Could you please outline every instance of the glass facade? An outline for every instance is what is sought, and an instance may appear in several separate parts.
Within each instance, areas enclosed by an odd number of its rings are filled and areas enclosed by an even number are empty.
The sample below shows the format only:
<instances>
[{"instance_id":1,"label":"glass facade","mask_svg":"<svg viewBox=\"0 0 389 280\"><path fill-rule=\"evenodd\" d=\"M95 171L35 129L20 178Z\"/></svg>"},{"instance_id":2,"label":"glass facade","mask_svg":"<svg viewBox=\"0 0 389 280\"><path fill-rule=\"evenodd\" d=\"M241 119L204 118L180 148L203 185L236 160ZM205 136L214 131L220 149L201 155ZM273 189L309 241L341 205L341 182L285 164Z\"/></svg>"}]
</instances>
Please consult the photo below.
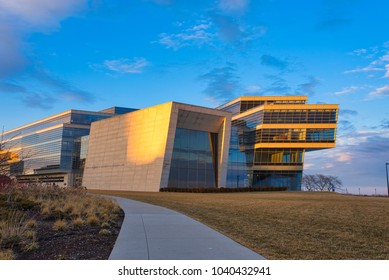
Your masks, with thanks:
<instances>
[{"instance_id":1,"label":"glass facade","mask_svg":"<svg viewBox=\"0 0 389 280\"><path fill-rule=\"evenodd\" d=\"M252 178L252 185L255 187L266 187L270 186L275 187L286 187L290 190L295 191L301 190L301 186L302 172L300 171L260 171L254 170L250 175Z\"/></svg>"},{"instance_id":2,"label":"glass facade","mask_svg":"<svg viewBox=\"0 0 389 280\"><path fill-rule=\"evenodd\" d=\"M173 188L216 188L217 170L217 166L216 162L217 154L217 134L181 128L177 128L174 141L174 146L172 156L168 187Z\"/></svg>"},{"instance_id":3,"label":"glass facade","mask_svg":"<svg viewBox=\"0 0 389 280\"><path fill-rule=\"evenodd\" d=\"M247 159L247 157L250 157L250 153L241 151L241 146L239 142L238 127L232 125L231 130L230 146L229 150L228 161L227 183L226 187L230 188L249 187L250 183L248 176L247 166L250 166L250 159Z\"/></svg>"},{"instance_id":4,"label":"glass facade","mask_svg":"<svg viewBox=\"0 0 389 280\"><path fill-rule=\"evenodd\" d=\"M290 190L300 190L305 153L312 150L331 148L335 146L338 105L306 105L306 97L300 96L269 97L259 96L257 97L242 97L217 108L233 113L230 138L227 175L225 187L231 188L250 187L286 187ZM91 123L119 114L135 111L135 109L113 107L99 112L94 112L71 110L4 133L0 145L2 149L16 154L19 159L10 163L9 172L14 176L23 176L23 180L28 181L31 176L39 177L48 174L60 174L62 178L69 177L69 184L74 186L81 185ZM203 126L182 126L176 129L167 188L216 188L224 179L219 177L220 160L218 134L197 130L209 125L207 121ZM148 144L134 137L134 161L139 165L141 159L145 161L145 152L153 143ZM136 119L135 123L143 128L148 126L140 119ZM159 134L158 129L147 129L150 135ZM167 114L164 119L171 118ZM196 118L190 121L196 122Z\"/></svg>"},{"instance_id":5,"label":"glass facade","mask_svg":"<svg viewBox=\"0 0 389 280\"><path fill-rule=\"evenodd\" d=\"M75 177L80 178L82 175L83 164L80 158L81 148L81 137L89 135L90 123L113 116L112 114L101 112L92 112L84 111L71 110L55 116L3 133L3 149L8 149L18 154L20 161L10 165L10 176L33 175L41 175L57 173L66 173L70 174L71 185ZM23 181L27 182L29 177L23 176Z\"/></svg>"},{"instance_id":6,"label":"glass facade","mask_svg":"<svg viewBox=\"0 0 389 280\"><path fill-rule=\"evenodd\" d=\"M307 99L301 98L287 97L283 99L271 97L250 98L246 97L218 108L231 112L234 116L232 121L227 180L227 187L253 186L258 187L286 187L290 190L300 190L305 150L309 151L319 148L330 148L335 144L338 106L318 105L314 108L310 107L304 108ZM310 143L315 144L315 148L306 145ZM279 108L283 105L288 105L286 109Z\"/></svg>"}]
</instances>

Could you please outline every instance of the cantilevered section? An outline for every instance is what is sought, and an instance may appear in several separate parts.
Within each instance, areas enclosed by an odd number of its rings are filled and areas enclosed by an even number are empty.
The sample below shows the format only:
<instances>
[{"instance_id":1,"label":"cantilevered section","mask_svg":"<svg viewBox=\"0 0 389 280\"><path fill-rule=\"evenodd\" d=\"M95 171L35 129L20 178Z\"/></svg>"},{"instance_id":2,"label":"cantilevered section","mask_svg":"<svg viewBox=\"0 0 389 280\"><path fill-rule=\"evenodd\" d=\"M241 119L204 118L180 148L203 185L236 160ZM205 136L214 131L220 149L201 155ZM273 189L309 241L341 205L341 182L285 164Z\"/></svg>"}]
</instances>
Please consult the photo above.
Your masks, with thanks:
<instances>
[{"instance_id":1,"label":"cantilevered section","mask_svg":"<svg viewBox=\"0 0 389 280\"><path fill-rule=\"evenodd\" d=\"M224 111L178 103L170 102L93 123L91 129L83 183L88 189L101 189L157 192L162 188L222 187L226 185L226 177L231 114Z\"/></svg>"},{"instance_id":2,"label":"cantilevered section","mask_svg":"<svg viewBox=\"0 0 389 280\"><path fill-rule=\"evenodd\" d=\"M227 110L233 114L228 175L229 187L250 186L274 186L287 187L291 190L301 190L301 178L303 167L305 151L331 148L335 147L338 110L338 105L332 104L307 104L307 96L267 96L253 97L248 96L238 98L217 108Z\"/></svg>"}]
</instances>

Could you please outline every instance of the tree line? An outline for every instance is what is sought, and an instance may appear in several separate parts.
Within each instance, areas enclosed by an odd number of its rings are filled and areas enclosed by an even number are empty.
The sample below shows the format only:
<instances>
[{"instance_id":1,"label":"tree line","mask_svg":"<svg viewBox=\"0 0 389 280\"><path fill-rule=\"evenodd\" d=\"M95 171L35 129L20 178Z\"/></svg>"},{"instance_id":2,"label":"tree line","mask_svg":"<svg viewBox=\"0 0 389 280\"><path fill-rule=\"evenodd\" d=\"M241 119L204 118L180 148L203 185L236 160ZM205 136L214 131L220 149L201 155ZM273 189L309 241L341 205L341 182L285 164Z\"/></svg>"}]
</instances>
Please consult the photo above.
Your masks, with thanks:
<instances>
[{"instance_id":1,"label":"tree line","mask_svg":"<svg viewBox=\"0 0 389 280\"><path fill-rule=\"evenodd\" d=\"M331 176L320 174L315 174L311 175L304 175L302 180L302 184L306 191L335 191L342 190L342 184L341 180L337 177L335 176Z\"/></svg>"}]
</instances>

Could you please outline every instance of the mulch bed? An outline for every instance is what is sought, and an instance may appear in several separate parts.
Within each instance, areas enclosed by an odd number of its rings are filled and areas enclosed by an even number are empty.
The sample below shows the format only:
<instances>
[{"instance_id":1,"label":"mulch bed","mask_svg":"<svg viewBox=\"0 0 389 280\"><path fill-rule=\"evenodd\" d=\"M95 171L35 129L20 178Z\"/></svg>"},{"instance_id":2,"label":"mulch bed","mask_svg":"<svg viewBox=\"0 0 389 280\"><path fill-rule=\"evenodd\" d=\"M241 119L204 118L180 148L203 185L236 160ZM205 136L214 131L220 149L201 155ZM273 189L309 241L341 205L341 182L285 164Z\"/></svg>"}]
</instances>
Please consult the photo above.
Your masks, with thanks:
<instances>
[{"instance_id":1,"label":"mulch bed","mask_svg":"<svg viewBox=\"0 0 389 280\"><path fill-rule=\"evenodd\" d=\"M110 235L99 234L101 227L93 225L84 225L80 227L69 227L68 229L61 231L57 231L53 230L54 220L43 220L39 215L39 213L35 213L31 213L37 221L37 241L39 245L39 248L29 252L23 252L14 247L16 258L20 260L107 260L112 250L120 230L124 216L123 211L119 216L118 220L114 226L107 228L111 233Z\"/></svg>"}]
</instances>

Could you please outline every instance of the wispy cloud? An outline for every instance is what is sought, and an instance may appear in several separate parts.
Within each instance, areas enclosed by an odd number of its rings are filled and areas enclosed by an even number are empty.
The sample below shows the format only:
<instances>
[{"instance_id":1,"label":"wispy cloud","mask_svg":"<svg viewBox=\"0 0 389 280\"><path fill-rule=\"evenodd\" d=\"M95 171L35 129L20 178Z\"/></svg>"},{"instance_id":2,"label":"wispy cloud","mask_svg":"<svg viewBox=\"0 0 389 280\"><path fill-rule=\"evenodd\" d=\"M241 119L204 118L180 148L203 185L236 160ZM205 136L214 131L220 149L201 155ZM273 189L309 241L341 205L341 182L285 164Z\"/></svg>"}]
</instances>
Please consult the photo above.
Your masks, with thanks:
<instances>
[{"instance_id":1,"label":"wispy cloud","mask_svg":"<svg viewBox=\"0 0 389 280\"><path fill-rule=\"evenodd\" d=\"M356 86L348 86L350 87L346 87L341 90L334 93L336 95L342 95L352 93L359 91L359 90L363 88L362 87Z\"/></svg>"},{"instance_id":2,"label":"wispy cloud","mask_svg":"<svg viewBox=\"0 0 389 280\"><path fill-rule=\"evenodd\" d=\"M251 95L252 94L258 94L260 92L261 88L261 86L257 85L248 85L250 86L246 86L245 90L245 94L246 93Z\"/></svg>"},{"instance_id":3,"label":"wispy cloud","mask_svg":"<svg viewBox=\"0 0 389 280\"><path fill-rule=\"evenodd\" d=\"M389 120L387 119L385 119L381 121L381 128L385 129L389 129Z\"/></svg>"},{"instance_id":4,"label":"wispy cloud","mask_svg":"<svg viewBox=\"0 0 389 280\"><path fill-rule=\"evenodd\" d=\"M15 81L11 82L5 81L0 81L0 94L12 94L13 97L20 100L28 107L46 109L50 108L57 102L65 101L68 102L76 102L91 103L95 101L95 96L88 92L80 89L68 82L48 72L46 69L35 67L26 74L29 77L28 81ZM39 92L34 88L39 87Z\"/></svg>"},{"instance_id":5,"label":"wispy cloud","mask_svg":"<svg viewBox=\"0 0 389 280\"><path fill-rule=\"evenodd\" d=\"M296 94L300 94L312 96L315 94L316 88L320 83L320 81L317 77L311 76L309 77L308 78L308 82L298 85L296 92Z\"/></svg>"},{"instance_id":6,"label":"wispy cloud","mask_svg":"<svg viewBox=\"0 0 389 280\"><path fill-rule=\"evenodd\" d=\"M0 93L6 94L12 93L14 97L21 100L26 106L47 109L51 107L54 103L60 100L74 100L86 102L91 102L95 99L93 95L84 91L78 89L60 78L56 78L41 66L35 66L41 64L31 50L26 51L27 44L22 40L29 34L40 32L48 33L56 31L60 28L61 21L86 9L88 4L88 0L74 0L62 1L40 0L20 0L16 1L0 0L0 32L1 36L0 45L0 55L1 59L0 68ZM40 92L35 92L31 85L37 85L38 83L41 87ZM28 57L26 53L30 54Z\"/></svg>"},{"instance_id":7,"label":"wispy cloud","mask_svg":"<svg viewBox=\"0 0 389 280\"><path fill-rule=\"evenodd\" d=\"M342 73L349 74L358 73L381 72L385 72L383 78L389 78L389 47L386 41L380 48L376 46L368 49L360 49L354 50L351 54L359 56L372 61L365 67L357 67L357 68L345 71Z\"/></svg>"},{"instance_id":8,"label":"wispy cloud","mask_svg":"<svg viewBox=\"0 0 389 280\"><path fill-rule=\"evenodd\" d=\"M345 74L358 73L365 72L380 71L384 71L384 69L379 67L377 67L373 65L369 65L367 66L362 68L358 68L350 70L344 71Z\"/></svg>"},{"instance_id":9,"label":"wispy cloud","mask_svg":"<svg viewBox=\"0 0 389 280\"><path fill-rule=\"evenodd\" d=\"M50 95L44 94L32 93L28 93L30 94L24 95L22 97L22 102L28 107L33 108L48 109L52 108L54 103L58 101Z\"/></svg>"},{"instance_id":10,"label":"wispy cloud","mask_svg":"<svg viewBox=\"0 0 389 280\"><path fill-rule=\"evenodd\" d=\"M62 1L40 0L19 0L15 1L5 0L0 0L0 10L2 11L0 14L3 20L17 22L22 25L22 29L35 29L44 30L58 28L61 21L66 18L86 8L88 1L86 0L72 0Z\"/></svg>"},{"instance_id":11,"label":"wispy cloud","mask_svg":"<svg viewBox=\"0 0 389 280\"><path fill-rule=\"evenodd\" d=\"M274 56L270 55L262 55L260 60L262 65L274 68L280 70L285 70L288 66L289 64L287 60L278 58Z\"/></svg>"},{"instance_id":12,"label":"wispy cloud","mask_svg":"<svg viewBox=\"0 0 389 280\"><path fill-rule=\"evenodd\" d=\"M246 47L249 43L262 37L266 34L268 28L264 25L251 26L246 24L240 20L238 20L234 17L226 15L220 14L213 14L212 17L213 21L216 25L219 37L225 42L232 45L240 47Z\"/></svg>"},{"instance_id":13,"label":"wispy cloud","mask_svg":"<svg viewBox=\"0 0 389 280\"><path fill-rule=\"evenodd\" d=\"M353 122L352 122L348 120L339 120L338 123L338 129L339 133L343 134L356 131L356 127L354 126Z\"/></svg>"},{"instance_id":14,"label":"wispy cloud","mask_svg":"<svg viewBox=\"0 0 389 280\"><path fill-rule=\"evenodd\" d=\"M124 74L136 74L141 73L143 72L145 67L149 66L151 64L144 58L138 58L136 57L131 60L126 58L121 58L117 60L105 60L103 64L106 69L113 72Z\"/></svg>"},{"instance_id":15,"label":"wispy cloud","mask_svg":"<svg viewBox=\"0 0 389 280\"><path fill-rule=\"evenodd\" d=\"M21 93L26 92L26 89L23 87L14 83L6 82L1 82L0 80L0 94L1 92L12 93Z\"/></svg>"},{"instance_id":16,"label":"wispy cloud","mask_svg":"<svg viewBox=\"0 0 389 280\"><path fill-rule=\"evenodd\" d=\"M223 13L229 14L240 15L244 14L247 10L249 6L249 0L219 0L218 7L219 10Z\"/></svg>"},{"instance_id":17,"label":"wispy cloud","mask_svg":"<svg viewBox=\"0 0 389 280\"><path fill-rule=\"evenodd\" d=\"M339 115L345 117L351 116L355 116L358 115L358 112L354 110L346 109L343 109L339 110Z\"/></svg>"},{"instance_id":18,"label":"wispy cloud","mask_svg":"<svg viewBox=\"0 0 389 280\"><path fill-rule=\"evenodd\" d=\"M207 73L199 76L198 80L206 83L206 87L203 91L210 99L216 102L225 102L232 99L236 97L237 93L240 91L241 87L239 82L239 78L236 73L236 65L229 63L225 67L217 68L213 69Z\"/></svg>"},{"instance_id":19,"label":"wispy cloud","mask_svg":"<svg viewBox=\"0 0 389 280\"><path fill-rule=\"evenodd\" d=\"M378 54L379 50L378 46L373 46L375 47L366 48L362 48L354 50L353 51L348 53L350 55L357 56L369 59L373 58L374 56Z\"/></svg>"},{"instance_id":20,"label":"wispy cloud","mask_svg":"<svg viewBox=\"0 0 389 280\"><path fill-rule=\"evenodd\" d=\"M152 2L159 5L168 5L172 4L174 0L149 0Z\"/></svg>"},{"instance_id":21,"label":"wispy cloud","mask_svg":"<svg viewBox=\"0 0 389 280\"><path fill-rule=\"evenodd\" d=\"M285 95L290 94L291 88L291 87L286 80L279 75L266 75L265 77L272 82L270 84L269 86L265 88L264 92L266 93L275 94L281 94Z\"/></svg>"},{"instance_id":22,"label":"wispy cloud","mask_svg":"<svg viewBox=\"0 0 389 280\"><path fill-rule=\"evenodd\" d=\"M382 97L389 96L389 85L385 85L385 86L377 88L374 90L370 92L368 96L371 98L378 98Z\"/></svg>"},{"instance_id":23,"label":"wispy cloud","mask_svg":"<svg viewBox=\"0 0 389 280\"><path fill-rule=\"evenodd\" d=\"M211 44L215 37L214 31L211 31L212 23L206 21L202 21L193 26L184 29L177 33L171 34L163 33L159 35L160 38L158 42L163 45L174 50L177 50L185 46L196 46L200 47L207 44Z\"/></svg>"},{"instance_id":24,"label":"wispy cloud","mask_svg":"<svg viewBox=\"0 0 389 280\"><path fill-rule=\"evenodd\" d=\"M389 64L387 64L385 65L386 71L386 72L384 76L384 78L389 78Z\"/></svg>"}]
</instances>

